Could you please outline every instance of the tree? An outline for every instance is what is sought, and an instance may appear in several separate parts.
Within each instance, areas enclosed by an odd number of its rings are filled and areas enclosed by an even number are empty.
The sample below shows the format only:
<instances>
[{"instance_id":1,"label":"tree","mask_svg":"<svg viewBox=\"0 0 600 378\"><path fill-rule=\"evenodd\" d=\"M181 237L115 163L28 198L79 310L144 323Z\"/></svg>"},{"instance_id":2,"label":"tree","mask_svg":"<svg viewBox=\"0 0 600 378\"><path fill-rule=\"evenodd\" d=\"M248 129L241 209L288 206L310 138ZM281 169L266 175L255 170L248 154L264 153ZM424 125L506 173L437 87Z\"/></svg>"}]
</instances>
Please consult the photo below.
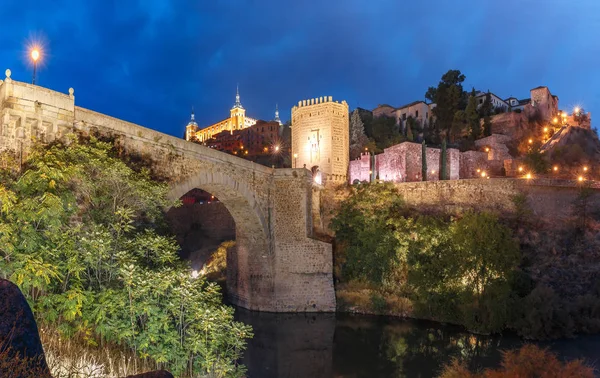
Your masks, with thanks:
<instances>
[{"instance_id":1,"label":"tree","mask_svg":"<svg viewBox=\"0 0 600 378\"><path fill-rule=\"evenodd\" d=\"M365 132L364 126L357 108L352 113L350 121L350 159L355 159L359 157L365 146L368 142L368 138L366 137Z\"/></svg>"},{"instance_id":2,"label":"tree","mask_svg":"<svg viewBox=\"0 0 600 378\"><path fill-rule=\"evenodd\" d=\"M422 143L422 181L427 181L427 168L426 149L426 145L424 140Z\"/></svg>"},{"instance_id":3,"label":"tree","mask_svg":"<svg viewBox=\"0 0 600 378\"><path fill-rule=\"evenodd\" d=\"M491 98L491 94L488 89L483 105L482 105L480 110L483 117L483 136L491 136L491 118L493 107Z\"/></svg>"},{"instance_id":4,"label":"tree","mask_svg":"<svg viewBox=\"0 0 600 378\"><path fill-rule=\"evenodd\" d=\"M468 104L465 112L466 120L468 124L470 131L470 135L473 140L479 139L481 135L481 127L479 114L477 108L477 100L475 96L475 89L473 88L468 100Z\"/></svg>"},{"instance_id":5,"label":"tree","mask_svg":"<svg viewBox=\"0 0 600 378\"><path fill-rule=\"evenodd\" d=\"M450 70L442 76L441 80L436 88L430 87L424 96L437 105L432 111L436 118L436 127L441 131L445 131L448 139L456 111L465 109L466 103L466 95L463 90L462 84L466 77L458 70Z\"/></svg>"},{"instance_id":6,"label":"tree","mask_svg":"<svg viewBox=\"0 0 600 378\"><path fill-rule=\"evenodd\" d=\"M448 179L447 174L447 151L446 140L443 140L442 143L441 153L440 172L440 179L442 180L446 180Z\"/></svg>"},{"instance_id":7,"label":"tree","mask_svg":"<svg viewBox=\"0 0 600 378\"><path fill-rule=\"evenodd\" d=\"M461 110L457 110L454 115L451 131L451 135L443 140L449 139L455 141L457 136L459 137L462 135L466 125L466 116L465 111Z\"/></svg>"},{"instance_id":8,"label":"tree","mask_svg":"<svg viewBox=\"0 0 600 378\"><path fill-rule=\"evenodd\" d=\"M69 145L57 143L45 147L36 146L21 173L0 183L0 276L9 278L19 285L43 325L58 330L65 339L79 332L91 342L114 343L128 347L140 356L168 368L178 375L187 371L190 375L241 376L245 372L236 365L251 331L249 327L233 320L233 310L221 304L221 295L216 284L207 283L203 277L194 277L189 265L179 259L177 241L165 230L164 208L177 204L167 198L168 186L152 179L143 162L130 166L122 161L111 143L80 139L73 135Z\"/></svg>"},{"instance_id":9,"label":"tree","mask_svg":"<svg viewBox=\"0 0 600 378\"><path fill-rule=\"evenodd\" d=\"M407 124L407 129L406 133L407 139L408 141L412 142L414 141L414 137L412 127L409 127L411 126Z\"/></svg>"}]
</instances>

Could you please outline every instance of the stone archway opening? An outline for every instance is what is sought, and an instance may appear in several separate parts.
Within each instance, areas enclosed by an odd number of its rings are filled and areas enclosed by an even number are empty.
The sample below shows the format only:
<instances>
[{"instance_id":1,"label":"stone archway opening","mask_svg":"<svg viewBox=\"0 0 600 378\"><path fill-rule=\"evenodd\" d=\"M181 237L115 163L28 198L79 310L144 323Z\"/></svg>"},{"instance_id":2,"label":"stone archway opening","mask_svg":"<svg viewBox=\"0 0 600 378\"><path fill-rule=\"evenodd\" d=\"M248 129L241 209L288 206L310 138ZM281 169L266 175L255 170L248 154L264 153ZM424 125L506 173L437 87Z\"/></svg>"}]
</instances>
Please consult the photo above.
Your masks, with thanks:
<instances>
[{"instance_id":1,"label":"stone archway opening","mask_svg":"<svg viewBox=\"0 0 600 378\"><path fill-rule=\"evenodd\" d=\"M190 203L194 201L190 209L185 205L180 208L170 209L168 213L172 213L172 218L178 218L179 212L191 210L191 216L202 220L204 231L182 224L181 218L176 221L183 230L187 229L188 233L187 241L189 247L200 247L205 261L216 251L222 241L232 236L236 244L226 250L226 273L225 286L228 300L233 304L252 309L258 309L273 296L274 289L273 280L274 260L269 248L268 235L265 218L256 202L254 193L245 186L227 176L211 174L212 175L201 175L191 182L187 182L185 186L173 188L171 192L171 198L182 198L182 201ZM195 268L201 268L201 261L197 261ZM203 238L205 242L199 242L198 238ZM204 213L194 214L197 210Z\"/></svg>"},{"instance_id":2,"label":"stone archway opening","mask_svg":"<svg viewBox=\"0 0 600 378\"><path fill-rule=\"evenodd\" d=\"M181 258L190 261L193 270L202 274L207 273L207 267L215 261L217 249L222 246L229 247L235 245L236 233L235 221L227 208L216 196L201 189L194 188L180 197L182 203L180 207L168 209L167 218L171 229L174 233L181 248L180 253ZM213 274L210 278L217 281L222 281L218 274Z\"/></svg>"}]
</instances>

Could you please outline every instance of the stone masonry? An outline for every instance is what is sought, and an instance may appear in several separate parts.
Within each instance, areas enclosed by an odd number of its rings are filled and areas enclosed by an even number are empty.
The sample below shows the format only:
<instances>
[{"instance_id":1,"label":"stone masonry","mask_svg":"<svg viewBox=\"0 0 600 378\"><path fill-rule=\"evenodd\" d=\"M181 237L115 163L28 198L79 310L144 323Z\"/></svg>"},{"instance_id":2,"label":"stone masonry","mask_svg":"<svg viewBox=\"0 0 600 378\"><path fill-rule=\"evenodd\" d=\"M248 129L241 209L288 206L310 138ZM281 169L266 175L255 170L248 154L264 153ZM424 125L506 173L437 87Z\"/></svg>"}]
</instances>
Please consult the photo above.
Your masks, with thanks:
<instances>
[{"instance_id":1,"label":"stone masonry","mask_svg":"<svg viewBox=\"0 0 600 378\"><path fill-rule=\"evenodd\" d=\"M8 69L5 80L0 81L0 150L8 150L25 160L34 141L47 142L68 137L68 133L97 134L114 137L118 145L126 151L138 154L152 162L155 170L170 182L170 198L178 199L192 189L198 188L214 194L225 206L236 222L236 250L228 255L227 283L232 303L249 309L274 312L335 311L335 299L332 276L332 245L312 239L312 174L306 169L272 169L193 143L102 114L76 106L73 88L66 95L41 87L12 80Z\"/></svg>"},{"instance_id":2,"label":"stone masonry","mask_svg":"<svg viewBox=\"0 0 600 378\"><path fill-rule=\"evenodd\" d=\"M294 168L304 167L311 169L316 166L321 173L323 182L343 182L347 179L349 159L349 111L348 104L344 101L340 102L334 102L331 96L300 101L297 106L292 107L292 149Z\"/></svg>"}]
</instances>

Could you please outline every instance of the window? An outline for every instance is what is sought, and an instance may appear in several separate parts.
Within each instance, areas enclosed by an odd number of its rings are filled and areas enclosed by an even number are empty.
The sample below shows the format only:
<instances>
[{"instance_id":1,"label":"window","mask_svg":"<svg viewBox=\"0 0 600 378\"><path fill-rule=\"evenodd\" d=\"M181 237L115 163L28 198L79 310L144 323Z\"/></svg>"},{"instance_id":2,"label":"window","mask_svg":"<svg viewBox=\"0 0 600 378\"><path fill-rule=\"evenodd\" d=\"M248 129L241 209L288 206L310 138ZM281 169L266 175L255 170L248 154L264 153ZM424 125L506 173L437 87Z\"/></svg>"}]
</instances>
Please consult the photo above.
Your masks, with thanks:
<instances>
[{"instance_id":1,"label":"window","mask_svg":"<svg viewBox=\"0 0 600 378\"><path fill-rule=\"evenodd\" d=\"M483 103L483 99L480 98L479 100L479 104L482 104Z\"/></svg>"},{"instance_id":2,"label":"window","mask_svg":"<svg viewBox=\"0 0 600 378\"><path fill-rule=\"evenodd\" d=\"M402 119L403 121L407 119L407 117L406 113L403 113L402 115Z\"/></svg>"},{"instance_id":3,"label":"window","mask_svg":"<svg viewBox=\"0 0 600 378\"><path fill-rule=\"evenodd\" d=\"M418 110L416 110L415 114L415 118L418 118L419 114Z\"/></svg>"}]
</instances>

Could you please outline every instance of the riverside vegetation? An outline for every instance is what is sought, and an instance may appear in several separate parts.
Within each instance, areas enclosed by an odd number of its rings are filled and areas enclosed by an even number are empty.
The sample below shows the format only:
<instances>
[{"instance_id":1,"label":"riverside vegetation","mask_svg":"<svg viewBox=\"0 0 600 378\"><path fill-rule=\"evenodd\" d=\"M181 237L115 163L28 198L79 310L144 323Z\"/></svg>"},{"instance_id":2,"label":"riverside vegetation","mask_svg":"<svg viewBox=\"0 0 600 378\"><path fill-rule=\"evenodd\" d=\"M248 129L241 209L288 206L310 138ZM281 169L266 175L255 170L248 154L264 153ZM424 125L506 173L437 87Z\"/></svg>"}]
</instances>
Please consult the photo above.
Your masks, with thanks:
<instances>
[{"instance_id":1,"label":"riverside vegetation","mask_svg":"<svg viewBox=\"0 0 600 378\"><path fill-rule=\"evenodd\" d=\"M167 201L167 186L152 179L149 171L138 164L127 164L119 158L112 143L94 139L84 140L71 134L70 143L36 147L20 171L6 154L0 176L0 276L16 283L27 297L41 328L64 339L73 339L97 350L121 350L138 357L130 360L152 368L165 368L181 376L241 377L245 370L237 362L246 346L246 339L252 336L251 328L233 320L233 309L223 305L219 287L201 277L194 278L187 263L179 260L177 242L167 233L163 209L176 204Z\"/></svg>"},{"instance_id":2,"label":"riverside vegetation","mask_svg":"<svg viewBox=\"0 0 600 378\"><path fill-rule=\"evenodd\" d=\"M574 206L575 214L572 220L560 225L533 217L527 208L525 198L515 197L515 213L501 214L468 212L453 214L430 213L408 208L392 183L356 184L341 204L331 224L336 234L335 264L338 304L341 310L422 318L462 325L477 333L495 333L510 328L526 338L547 339L572 336L576 333L594 333L600 331L600 241L597 209L585 209L590 192L584 189Z\"/></svg>"}]
</instances>

